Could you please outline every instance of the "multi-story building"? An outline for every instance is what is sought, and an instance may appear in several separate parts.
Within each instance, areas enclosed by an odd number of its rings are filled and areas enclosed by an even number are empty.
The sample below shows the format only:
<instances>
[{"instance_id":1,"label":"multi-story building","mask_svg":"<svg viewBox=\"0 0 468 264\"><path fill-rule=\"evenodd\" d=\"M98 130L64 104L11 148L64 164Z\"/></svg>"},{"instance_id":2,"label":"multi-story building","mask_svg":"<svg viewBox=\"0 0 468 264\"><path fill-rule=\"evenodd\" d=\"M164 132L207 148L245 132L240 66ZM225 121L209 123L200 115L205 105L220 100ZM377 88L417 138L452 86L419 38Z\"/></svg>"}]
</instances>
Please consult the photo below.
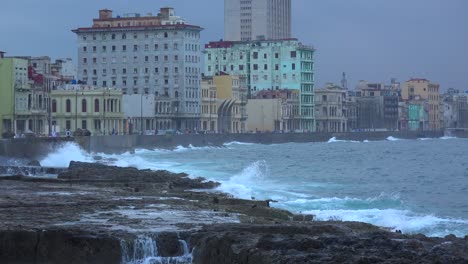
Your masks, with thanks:
<instances>
[{"instance_id":1,"label":"multi-story building","mask_svg":"<svg viewBox=\"0 0 468 264\"><path fill-rule=\"evenodd\" d=\"M248 104L247 112L249 116L247 126L250 131L274 131L293 132L299 129L300 125L299 110L299 94L298 90L288 90L264 90L256 93L254 99L251 99Z\"/></svg>"},{"instance_id":2,"label":"multi-story building","mask_svg":"<svg viewBox=\"0 0 468 264\"><path fill-rule=\"evenodd\" d=\"M443 96L443 106L444 114L443 112L444 122L444 128L468 128L468 94L460 93L461 91L450 88Z\"/></svg>"},{"instance_id":3,"label":"multi-story building","mask_svg":"<svg viewBox=\"0 0 468 264\"><path fill-rule=\"evenodd\" d=\"M123 112L126 119L125 122L127 130L129 134L136 134L151 135L155 134L157 130L163 130L168 129L167 123L162 120L156 120L155 111L163 113L162 104L156 106L155 95L151 94L127 94L122 97L123 107Z\"/></svg>"},{"instance_id":4,"label":"multi-story building","mask_svg":"<svg viewBox=\"0 0 468 264\"><path fill-rule=\"evenodd\" d=\"M74 131L78 129L87 129L94 135L123 134L128 132L128 126L124 122L124 115L122 105L122 93L120 89L106 88L98 88L87 85L63 85L52 91L51 98L52 131L63 135L67 130Z\"/></svg>"},{"instance_id":5,"label":"multi-story building","mask_svg":"<svg viewBox=\"0 0 468 264\"><path fill-rule=\"evenodd\" d=\"M429 121L429 130L438 130L443 128L443 118L441 114L442 109L439 91L439 84L435 84L426 79L421 79L411 79L405 83L402 87L402 91L401 96L404 101L421 100L427 100L428 105Z\"/></svg>"},{"instance_id":6,"label":"multi-story building","mask_svg":"<svg viewBox=\"0 0 468 264\"><path fill-rule=\"evenodd\" d=\"M325 88L315 89L315 107L316 111L315 116L317 129L316 127L317 132L347 132L346 103L346 90L339 86L328 83Z\"/></svg>"},{"instance_id":7,"label":"multi-story building","mask_svg":"<svg viewBox=\"0 0 468 264\"><path fill-rule=\"evenodd\" d=\"M43 90L42 81L42 76L36 76L30 67L27 59L19 57L11 57L5 58L2 53L0 60L0 88L2 96L0 98L0 110L1 120L0 131L4 132L9 131L18 135L26 133L33 133L37 135L43 134L47 134L48 106L48 93Z\"/></svg>"},{"instance_id":8,"label":"multi-story building","mask_svg":"<svg viewBox=\"0 0 468 264\"><path fill-rule=\"evenodd\" d=\"M345 105L346 113L347 127L348 131L354 131L358 128L357 123L357 114L358 116L357 110L358 110L356 98L356 92L354 91L346 90L347 94Z\"/></svg>"},{"instance_id":9,"label":"multi-story building","mask_svg":"<svg viewBox=\"0 0 468 264\"><path fill-rule=\"evenodd\" d=\"M214 76L223 72L231 75L240 76L245 78L249 97L252 97L256 92L264 90L272 90L287 89L298 90L300 95L299 114L299 130L306 131L314 131L315 127L314 118L314 71L313 62L314 48L302 45L297 39L289 39L285 40L256 41L240 42L231 42L227 41L211 42L205 46L205 76Z\"/></svg>"},{"instance_id":10,"label":"multi-story building","mask_svg":"<svg viewBox=\"0 0 468 264\"><path fill-rule=\"evenodd\" d=\"M291 0L224 0L224 7L225 11L224 18L224 26L225 34L224 39L228 41L247 41L259 39L285 39L291 37Z\"/></svg>"},{"instance_id":11,"label":"multi-story building","mask_svg":"<svg viewBox=\"0 0 468 264\"><path fill-rule=\"evenodd\" d=\"M218 122L217 94L217 89L213 81L213 78L209 77L205 77L202 79L201 90L202 88L201 99L201 122L200 129L206 132L213 133L217 132L218 128L217 122Z\"/></svg>"},{"instance_id":12,"label":"multi-story building","mask_svg":"<svg viewBox=\"0 0 468 264\"><path fill-rule=\"evenodd\" d=\"M201 27L187 24L183 19L175 15L174 8L162 8L157 16L134 14L114 17L112 10L99 10L99 18L93 20L93 26L72 30L78 37L78 79L82 82L96 86L121 88L124 94L155 94L156 105L163 105L164 112L156 112L156 119L173 129L194 129L199 124L200 110L201 53L200 46L200 37Z\"/></svg>"},{"instance_id":13,"label":"multi-story building","mask_svg":"<svg viewBox=\"0 0 468 264\"><path fill-rule=\"evenodd\" d=\"M399 103L400 85L393 78L391 84L387 85L383 83L370 83L366 81L360 81L355 92L355 96L357 116L356 129L369 130L398 130Z\"/></svg>"},{"instance_id":14,"label":"multi-story building","mask_svg":"<svg viewBox=\"0 0 468 264\"><path fill-rule=\"evenodd\" d=\"M246 111L247 99L247 90L245 86L245 79L241 77L222 74L224 75L213 76L213 83L216 88L218 121L218 132L241 133L246 132L247 110Z\"/></svg>"}]
</instances>

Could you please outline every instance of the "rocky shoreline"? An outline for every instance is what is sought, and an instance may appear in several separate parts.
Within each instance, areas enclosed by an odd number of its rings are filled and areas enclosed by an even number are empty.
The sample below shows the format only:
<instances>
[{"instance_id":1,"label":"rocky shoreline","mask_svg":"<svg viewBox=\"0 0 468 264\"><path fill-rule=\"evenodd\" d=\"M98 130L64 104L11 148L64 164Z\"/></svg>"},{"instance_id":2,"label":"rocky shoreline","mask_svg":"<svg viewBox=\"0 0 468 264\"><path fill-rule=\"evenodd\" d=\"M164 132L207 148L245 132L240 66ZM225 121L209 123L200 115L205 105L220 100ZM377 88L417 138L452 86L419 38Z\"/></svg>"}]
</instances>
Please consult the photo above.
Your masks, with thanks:
<instances>
[{"instance_id":1,"label":"rocky shoreline","mask_svg":"<svg viewBox=\"0 0 468 264\"><path fill-rule=\"evenodd\" d=\"M220 183L188 178L186 174L176 174L165 171L138 170L133 168L121 168L97 164L72 162L68 170L61 171L57 178L43 178L19 176L0 177L0 263L193 263L197 264L224 263L260 264L265 263L468 263L468 237L460 238L449 236L442 238L429 238L422 235L409 235L392 232L368 224L352 222L325 222L313 221L313 215L295 215L290 212L270 207L272 201L240 200L214 190Z\"/></svg>"}]
</instances>

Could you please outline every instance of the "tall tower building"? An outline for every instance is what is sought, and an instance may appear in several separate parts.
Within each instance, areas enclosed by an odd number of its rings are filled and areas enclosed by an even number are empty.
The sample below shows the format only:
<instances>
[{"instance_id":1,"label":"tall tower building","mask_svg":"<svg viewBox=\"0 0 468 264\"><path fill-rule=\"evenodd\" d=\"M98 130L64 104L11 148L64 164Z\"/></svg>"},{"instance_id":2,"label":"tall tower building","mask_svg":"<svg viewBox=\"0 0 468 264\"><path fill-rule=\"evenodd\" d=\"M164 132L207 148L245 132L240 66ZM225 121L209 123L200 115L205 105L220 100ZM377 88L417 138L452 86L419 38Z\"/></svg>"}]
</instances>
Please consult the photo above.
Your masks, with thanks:
<instances>
[{"instance_id":1,"label":"tall tower building","mask_svg":"<svg viewBox=\"0 0 468 264\"><path fill-rule=\"evenodd\" d=\"M291 0L225 0L225 34L224 39L228 41L247 41L259 39L265 39L270 40L291 38Z\"/></svg>"},{"instance_id":2,"label":"tall tower building","mask_svg":"<svg viewBox=\"0 0 468 264\"><path fill-rule=\"evenodd\" d=\"M153 95L156 99L156 116L154 120L149 120L159 129L195 129L199 121L201 68L201 60L200 37L201 27L188 24L180 17L175 15L174 8L161 8L158 15L127 14L122 16L113 16L112 10L99 10L99 18L93 20L93 26L72 30L78 36L78 79L85 83L102 87L114 87L121 88L124 94L132 94Z\"/></svg>"}]
</instances>

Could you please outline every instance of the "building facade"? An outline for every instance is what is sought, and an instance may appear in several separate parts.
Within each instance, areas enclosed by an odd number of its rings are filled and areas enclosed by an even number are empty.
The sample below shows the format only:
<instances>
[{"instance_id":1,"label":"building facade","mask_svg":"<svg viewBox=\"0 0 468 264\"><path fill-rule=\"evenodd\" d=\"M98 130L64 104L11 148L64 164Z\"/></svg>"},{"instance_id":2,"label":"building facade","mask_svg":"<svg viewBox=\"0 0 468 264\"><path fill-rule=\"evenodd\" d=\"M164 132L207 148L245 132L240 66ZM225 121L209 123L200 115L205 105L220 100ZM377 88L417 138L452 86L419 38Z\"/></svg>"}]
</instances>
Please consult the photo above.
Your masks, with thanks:
<instances>
[{"instance_id":1,"label":"building facade","mask_svg":"<svg viewBox=\"0 0 468 264\"><path fill-rule=\"evenodd\" d=\"M201 121L200 130L209 133L214 133L218 132L218 120L217 93L217 89L214 83L213 78L205 77L202 79L201 90L202 88L201 99Z\"/></svg>"},{"instance_id":2,"label":"building facade","mask_svg":"<svg viewBox=\"0 0 468 264\"><path fill-rule=\"evenodd\" d=\"M402 87L402 99L405 101L422 100L426 100L428 105L429 123L429 130L439 130L443 128L443 110L441 106L441 99L439 91L439 84L435 84L426 79L411 79L404 83Z\"/></svg>"},{"instance_id":3,"label":"building facade","mask_svg":"<svg viewBox=\"0 0 468 264\"><path fill-rule=\"evenodd\" d=\"M231 42L227 41L215 42L211 42L205 46L205 70L204 72L206 76L213 76L225 73L245 78L249 97L252 98L256 92L264 90L275 90L286 89L299 91L299 114L300 122L299 126L302 131L315 131L314 112L314 65L313 61L314 49L311 47L302 45L297 39L289 39L287 40L255 41L241 42Z\"/></svg>"},{"instance_id":4,"label":"building facade","mask_svg":"<svg viewBox=\"0 0 468 264\"><path fill-rule=\"evenodd\" d=\"M346 107L346 90L339 86L328 83L325 88L315 89L315 105L316 111L315 115L317 128L316 129L317 132L345 132L349 129L347 128Z\"/></svg>"},{"instance_id":5,"label":"building facade","mask_svg":"<svg viewBox=\"0 0 468 264\"><path fill-rule=\"evenodd\" d=\"M0 90L1 94L0 99L0 129L1 133L6 132L11 132L18 136L27 133L33 133L37 135L42 135L47 134L48 114L49 99L48 94L44 89L41 81L42 77L36 79L34 73L29 65L29 60L21 57L5 57L0 58Z\"/></svg>"},{"instance_id":6,"label":"building facade","mask_svg":"<svg viewBox=\"0 0 468 264\"><path fill-rule=\"evenodd\" d=\"M246 108L247 102L247 90L245 86L245 79L239 76L223 75L213 76L213 83L217 91L216 93L217 97L218 131L223 133L227 132L232 133L245 133L247 129L246 125L247 117L247 112Z\"/></svg>"},{"instance_id":7,"label":"building facade","mask_svg":"<svg viewBox=\"0 0 468 264\"><path fill-rule=\"evenodd\" d=\"M174 129L193 129L198 126L200 115L200 101L201 61L200 38L201 27L187 24L183 19L177 16L172 8L162 8L157 16L134 14L114 17L111 10L99 10L99 18L93 20L93 26L81 28L72 31L78 36L78 79L84 83L102 87L116 87L122 89L124 94L151 94L155 96L156 105L165 111L156 111L157 124L163 121L164 126Z\"/></svg>"},{"instance_id":8,"label":"building facade","mask_svg":"<svg viewBox=\"0 0 468 264\"><path fill-rule=\"evenodd\" d=\"M125 123L128 129L128 134L133 134L154 135L159 130L164 130L167 125L163 120L157 120L155 115L156 109L156 102L154 94L127 94L122 96L123 107L123 111L125 118ZM158 107L162 107L162 105L158 105ZM161 112L163 110L157 109Z\"/></svg>"},{"instance_id":9,"label":"building facade","mask_svg":"<svg viewBox=\"0 0 468 264\"><path fill-rule=\"evenodd\" d=\"M64 135L66 130L75 131L78 129L87 129L94 135L125 134L129 134L129 129L128 124L124 122L124 116L122 104L122 93L120 89L106 88L98 88L87 85L64 85L51 92L52 131L58 134Z\"/></svg>"},{"instance_id":10,"label":"building facade","mask_svg":"<svg viewBox=\"0 0 468 264\"><path fill-rule=\"evenodd\" d=\"M443 96L443 106L444 128L468 128L468 93L462 93L458 90L453 89L449 89Z\"/></svg>"},{"instance_id":11,"label":"building facade","mask_svg":"<svg viewBox=\"0 0 468 264\"><path fill-rule=\"evenodd\" d=\"M291 0L224 0L224 29L225 31L224 40L231 41L247 41L261 39L282 39L291 38Z\"/></svg>"},{"instance_id":12,"label":"building facade","mask_svg":"<svg viewBox=\"0 0 468 264\"><path fill-rule=\"evenodd\" d=\"M299 100L299 90L289 90L285 89L283 90L266 90L260 91L255 94L254 100L248 103L247 113L249 117L247 126L250 131L271 131L294 132L300 129ZM267 113L268 110L271 109L271 113Z\"/></svg>"}]
</instances>

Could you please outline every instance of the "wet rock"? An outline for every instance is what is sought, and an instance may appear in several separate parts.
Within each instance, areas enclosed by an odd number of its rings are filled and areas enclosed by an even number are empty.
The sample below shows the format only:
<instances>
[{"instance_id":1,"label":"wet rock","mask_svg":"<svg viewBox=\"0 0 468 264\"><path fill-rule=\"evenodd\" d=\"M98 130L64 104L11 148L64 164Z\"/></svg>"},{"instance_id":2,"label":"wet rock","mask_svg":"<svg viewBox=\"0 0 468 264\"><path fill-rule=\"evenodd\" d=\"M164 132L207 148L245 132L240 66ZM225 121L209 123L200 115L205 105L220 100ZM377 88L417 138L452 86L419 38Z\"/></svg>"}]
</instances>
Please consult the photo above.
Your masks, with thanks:
<instances>
[{"instance_id":1,"label":"wet rock","mask_svg":"<svg viewBox=\"0 0 468 264\"><path fill-rule=\"evenodd\" d=\"M311 224L247 225L235 225L207 226L198 233L192 236L192 241L195 245L193 255L195 264L228 263L253 264L274 263L430 263L468 263L468 244L462 239L451 237L457 242L453 242L438 238L429 238L425 237L424 241L418 240L416 236L405 236L382 230L378 228L367 224L344 222L312 222Z\"/></svg>"},{"instance_id":2,"label":"wet rock","mask_svg":"<svg viewBox=\"0 0 468 264\"><path fill-rule=\"evenodd\" d=\"M139 170L135 168L124 168L113 166L109 166L102 164L77 162L71 161L68 170L59 174L57 178L65 180L88 182L108 182L128 184L133 183L143 183L147 186L153 183L163 184L169 187L175 188L194 189L211 189L219 186L219 183L204 180L204 178L190 179L187 174L181 173L177 174L166 171Z\"/></svg>"},{"instance_id":3,"label":"wet rock","mask_svg":"<svg viewBox=\"0 0 468 264\"><path fill-rule=\"evenodd\" d=\"M0 263L8 263L13 264L18 263L69 263L73 264L84 263L119 263L121 259L120 246L119 240L107 236L103 236L77 231L51 230L47 231L15 231L7 230L5 231L0 231Z\"/></svg>"},{"instance_id":4,"label":"wet rock","mask_svg":"<svg viewBox=\"0 0 468 264\"><path fill-rule=\"evenodd\" d=\"M163 257L172 257L179 256L183 254L183 247L182 249L181 244L179 241L179 237L177 233L171 232L164 232L158 234L156 239L157 243L158 251L159 255Z\"/></svg>"}]
</instances>

